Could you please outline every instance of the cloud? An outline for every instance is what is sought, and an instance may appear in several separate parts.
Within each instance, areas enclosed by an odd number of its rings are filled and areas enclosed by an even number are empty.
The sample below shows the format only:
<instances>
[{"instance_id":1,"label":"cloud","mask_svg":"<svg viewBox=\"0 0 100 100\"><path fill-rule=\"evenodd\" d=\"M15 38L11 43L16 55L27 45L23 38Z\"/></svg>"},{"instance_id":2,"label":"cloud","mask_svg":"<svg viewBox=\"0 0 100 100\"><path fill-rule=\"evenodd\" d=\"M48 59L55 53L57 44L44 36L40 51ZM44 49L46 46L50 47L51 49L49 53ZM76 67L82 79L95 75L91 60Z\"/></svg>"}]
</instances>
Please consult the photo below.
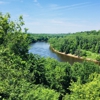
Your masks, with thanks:
<instances>
[{"instance_id":1,"label":"cloud","mask_svg":"<svg viewBox=\"0 0 100 100\"><path fill-rule=\"evenodd\" d=\"M60 6L56 4L51 4L49 7L53 10L68 9L70 9L83 6L87 6L85 5L90 3L88 2L84 2L86 3L80 3L71 5L65 6Z\"/></svg>"},{"instance_id":2,"label":"cloud","mask_svg":"<svg viewBox=\"0 0 100 100\"><path fill-rule=\"evenodd\" d=\"M8 2L6 2L0 1L0 4L4 4Z\"/></svg>"},{"instance_id":3,"label":"cloud","mask_svg":"<svg viewBox=\"0 0 100 100\"><path fill-rule=\"evenodd\" d=\"M26 20L27 22L30 18L30 15L25 13L22 13L23 18L25 22L26 25Z\"/></svg>"},{"instance_id":4,"label":"cloud","mask_svg":"<svg viewBox=\"0 0 100 100\"><path fill-rule=\"evenodd\" d=\"M29 21L28 19L26 23L27 24L25 24L28 29L29 27L29 31L35 33L62 33L75 32L79 30L80 32L83 28L85 30L86 29L87 31L86 27L87 29L87 24L86 23L82 24L81 21L76 22L75 20L75 22L66 20L67 19L51 19L53 18L47 19L40 19L36 18L38 19L33 19Z\"/></svg>"},{"instance_id":5,"label":"cloud","mask_svg":"<svg viewBox=\"0 0 100 100\"><path fill-rule=\"evenodd\" d=\"M27 25L35 25L36 26L37 25L41 25L40 22L27 22Z\"/></svg>"},{"instance_id":6,"label":"cloud","mask_svg":"<svg viewBox=\"0 0 100 100\"><path fill-rule=\"evenodd\" d=\"M37 0L33 0L33 2L39 2Z\"/></svg>"},{"instance_id":7,"label":"cloud","mask_svg":"<svg viewBox=\"0 0 100 100\"><path fill-rule=\"evenodd\" d=\"M22 0L20 0L20 2L25 2Z\"/></svg>"},{"instance_id":8,"label":"cloud","mask_svg":"<svg viewBox=\"0 0 100 100\"><path fill-rule=\"evenodd\" d=\"M51 23L56 24L64 24L64 22L60 20L53 20L55 19L51 20Z\"/></svg>"},{"instance_id":9,"label":"cloud","mask_svg":"<svg viewBox=\"0 0 100 100\"><path fill-rule=\"evenodd\" d=\"M36 0L33 0L33 2L34 2L36 6L41 7L40 3Z\"/></svg>"}]
</instances>

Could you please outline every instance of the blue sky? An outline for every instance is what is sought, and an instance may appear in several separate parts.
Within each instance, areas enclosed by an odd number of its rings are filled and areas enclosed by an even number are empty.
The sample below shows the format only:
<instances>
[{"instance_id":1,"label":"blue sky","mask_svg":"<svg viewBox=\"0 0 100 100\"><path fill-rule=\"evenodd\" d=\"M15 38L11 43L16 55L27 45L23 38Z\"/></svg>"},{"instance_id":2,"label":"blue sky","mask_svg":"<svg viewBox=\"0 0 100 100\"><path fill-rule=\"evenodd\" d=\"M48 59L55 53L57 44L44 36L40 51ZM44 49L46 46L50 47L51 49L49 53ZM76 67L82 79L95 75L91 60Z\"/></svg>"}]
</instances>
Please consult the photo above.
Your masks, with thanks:
<instances>
[{"instance_id":1,"label":"blue sky","mask_svg":"<svg viewBox=\"0 0 100 100\"><path fill-rule=\"evenodd\" d=\"M7 11L8 12L11 14L12 19L16 20L20 15L24 15L23 16L25 22L25 26L23 27L26 27L30 30L27 32L38 33L64 33L84 31L95 30L100 30L100 0L0 0L0 13L1 11L4 15Z\"/></svg>"}]
</instances>

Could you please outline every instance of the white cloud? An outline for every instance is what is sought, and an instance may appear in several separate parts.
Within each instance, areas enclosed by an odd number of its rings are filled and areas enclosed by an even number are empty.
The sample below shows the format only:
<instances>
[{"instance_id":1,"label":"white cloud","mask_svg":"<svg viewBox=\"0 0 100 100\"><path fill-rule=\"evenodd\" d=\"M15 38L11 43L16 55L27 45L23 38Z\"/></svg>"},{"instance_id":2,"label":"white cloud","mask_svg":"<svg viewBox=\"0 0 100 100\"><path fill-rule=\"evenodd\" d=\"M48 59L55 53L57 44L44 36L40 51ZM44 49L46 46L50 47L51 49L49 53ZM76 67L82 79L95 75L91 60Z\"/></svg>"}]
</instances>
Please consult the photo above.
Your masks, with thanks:
<instances>
[{"instance_id":1,"label":"white cloud","mask_svg":"<svg viewBox=\"0 0 100 100\"><path fill-rule=\"evenodd\" d=\"M27 22L27 25L35 25L36 26L37 25L41 25L40 22Z\"/></svg>"},{"instance_id":2,"label":"white cloud","mask_svg":"<svg viewBox=\"0 0 100 100\"><path fill-rule=\"evenodd\" d=\"M0 4L4 4L8 2L6 2L0 1Z\"/></svg>"},{"instance_id":3,"label":"white cloud","mask_svg":"<svg viewBox=\"0 0 100 100\"><path fill-rule=\"evenodd\" d=\"M86 28L87 28L86 22L85 24L81 24L80 20L79 22L75 22L66 20L56 19L35 19L33 20L30 21L32 22L28 21L27 21L25 25L26 25L27 28L29 28L29 31L35 33L65 33L72 32L81 31L82 29L87 30Z\"/></svg>"},{"instance_id":4,"label":"white cloud","mask_svg":"<svg viewBox=\"0 0 100 100\"><path fill-rule=\"evenodd\" d=\"M49 5L50 9L54 10L65 9L73 9L77 7L87 6L85 5L90 3L88 2L84 2L86 3L80 3L71 5L65 6L60 6L56 4L53 4Z\"/></svg>"},{"instance_id":5,"label":"white cloud","mask_svg":"<svg viewBox=\"0 0 100 100\"><path fill-rule=\"evenodd\" d=\"M59 20L53 20L55 19L51 20L51 23L56 24L66 24L64 22Z\"/></svg>"},{"instance_id":6,"label":"white cloud","mask_svg":"<svg viewBox=\"0 0 100 100\"><path fill-rule=\"evenodd\" d=\"M20 2L25 2L22 0L20 0Z\"/></svg>"},{"instance_id":7,"label":"white cloud","mask_svg":"<svg viewBox=\"0 0 100 100\"><path fill-rule=\"evenodd\" d=\"M39 2L37 0L33 0L35 2Z\"/></svg>"},{"instance_id":8,"label":"white cloud","mask_svg":"<svg viewBox=\"0 0 100 100\"><path fill-rule=\"evenodd\" d=\"M29 14L23 14L23 17L27 17L25 18L29 17Z\"/></svg>"},{"instance_id":9,"label":"white cloud","mask_svg":"<svg viewBox=\"0 0 100 100\"><path fill-rule=\"evenodd\" d=\"M40 3L36 0L33 0L33 2L34 2L36 6L41 7Z\"/></svg>"}]
</instances>

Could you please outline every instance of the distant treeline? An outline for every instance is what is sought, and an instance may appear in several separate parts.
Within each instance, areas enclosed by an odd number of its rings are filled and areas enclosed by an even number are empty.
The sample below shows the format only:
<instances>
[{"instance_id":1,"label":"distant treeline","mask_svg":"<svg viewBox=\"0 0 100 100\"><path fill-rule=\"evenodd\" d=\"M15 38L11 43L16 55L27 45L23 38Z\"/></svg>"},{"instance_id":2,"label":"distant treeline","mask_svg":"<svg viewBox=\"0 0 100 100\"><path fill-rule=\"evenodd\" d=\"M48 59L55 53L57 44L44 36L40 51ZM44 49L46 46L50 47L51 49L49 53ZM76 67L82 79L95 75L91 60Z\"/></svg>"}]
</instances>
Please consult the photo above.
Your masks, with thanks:
<instances>
[{"instance_id":1,"label":"distant treeline","mask_svg":"<svg viewBox=\"0 0 100 100\"><path fill-rule=\"evenodd\" d=\"M30 42L33 43L39 41L45 41L46 42L51 38L57 37L56 38L62 37L62 38L66 36L66 35L70 35L68 34L62 34L64 33L60 34L42 34L44 33L38 34L28 33Z\"/></svg>"},{"instance_id":2,"label":"distant treeline","mask_svg":"<svg viewBox=\"0 0 100 100\"><path fill-rule=\"evenodd\" d=\"M71 34L65 37L61 38L57 38L55 37L50 39L49 41L54 48L62 52L75 54L76 50L80 49L87 50L92 51L90 52L100 53L100 31L90 31L86 32L80 32L73 34Z\"/></svg>"}]
</instances>

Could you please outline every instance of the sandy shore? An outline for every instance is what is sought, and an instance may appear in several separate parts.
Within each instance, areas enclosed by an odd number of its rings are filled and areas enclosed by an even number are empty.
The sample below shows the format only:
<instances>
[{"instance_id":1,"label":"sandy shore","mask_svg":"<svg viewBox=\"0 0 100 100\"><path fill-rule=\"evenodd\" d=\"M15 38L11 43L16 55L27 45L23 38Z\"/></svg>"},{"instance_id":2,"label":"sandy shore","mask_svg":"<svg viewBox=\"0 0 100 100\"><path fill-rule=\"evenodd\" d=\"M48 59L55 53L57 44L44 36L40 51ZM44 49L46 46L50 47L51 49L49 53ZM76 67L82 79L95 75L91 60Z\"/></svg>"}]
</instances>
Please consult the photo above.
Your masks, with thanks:
<instances>
[{"instance_id":1,"label":"sandy shore","mask_svg":"<svg viewBox=\"0 0 100 100\"><path fill-rule=\"evenodd\" d=\"M96 60L93 60L89 58L85 58L77 56L70 54L66 54L62 52L60 52L56 50L50 46L51 49L56 53L67 56L72 57L78 59L89 61L91 61L99 64L100 62Z\"/></svg>"}]
</instances>

